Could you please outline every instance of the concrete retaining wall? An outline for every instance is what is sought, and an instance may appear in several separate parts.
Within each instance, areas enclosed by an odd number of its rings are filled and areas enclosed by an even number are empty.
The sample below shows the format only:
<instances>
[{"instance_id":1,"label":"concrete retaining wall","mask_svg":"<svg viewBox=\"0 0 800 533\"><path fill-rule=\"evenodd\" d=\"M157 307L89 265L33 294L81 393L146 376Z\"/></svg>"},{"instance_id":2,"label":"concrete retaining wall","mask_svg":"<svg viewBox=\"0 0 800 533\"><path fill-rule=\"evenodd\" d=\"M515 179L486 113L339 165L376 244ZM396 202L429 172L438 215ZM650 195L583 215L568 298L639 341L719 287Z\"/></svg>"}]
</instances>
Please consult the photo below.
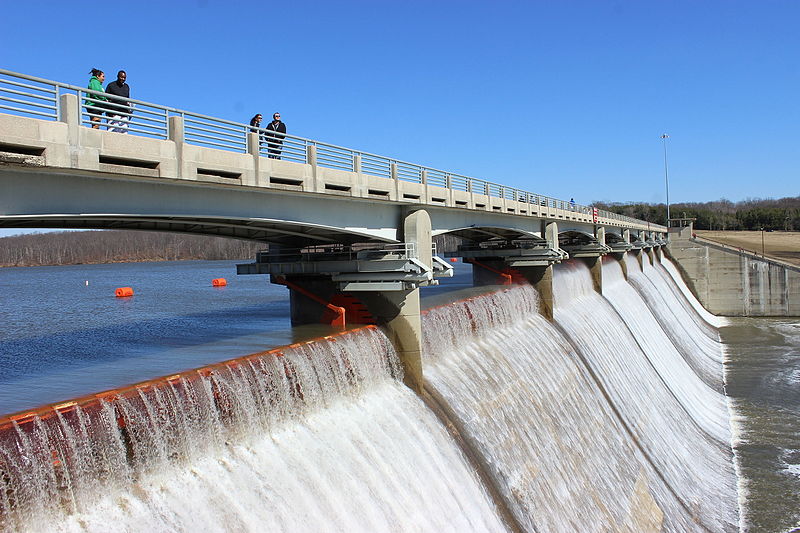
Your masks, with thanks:
<instances>
[{"instance_id":1,"label":"concrete retaining wall","mask_svg":"<svg viewBox=\"0 0 800 533\"><path fill-rule=\"evenodd\" d=\"M706 309L715 314L729 316L800 316L800 268L756 256L739 250L692 238L692 229L688 227L678 231L674 227L670 233L670 243L667 248L669 255L676 263L686 283Z\"/></svg>"}]
</instances>

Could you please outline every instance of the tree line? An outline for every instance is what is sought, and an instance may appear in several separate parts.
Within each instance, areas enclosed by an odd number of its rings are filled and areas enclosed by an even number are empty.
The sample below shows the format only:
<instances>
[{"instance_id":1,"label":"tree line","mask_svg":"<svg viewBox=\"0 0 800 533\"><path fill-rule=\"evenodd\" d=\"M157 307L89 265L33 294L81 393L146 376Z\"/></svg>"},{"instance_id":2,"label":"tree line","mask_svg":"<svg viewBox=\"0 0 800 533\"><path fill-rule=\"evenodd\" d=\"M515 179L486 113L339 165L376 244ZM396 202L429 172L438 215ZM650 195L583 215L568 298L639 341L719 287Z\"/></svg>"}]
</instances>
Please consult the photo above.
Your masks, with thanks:
<instances>
[{"instance_id":1,"label":"tree line","mask_svg":"<svg viewBox=\"0 0 800 533\"><path fill-rule=\"evenodd\" d=\"M155 261L198 260L253 260L257 251L267 250L268 244L229 238L173 233L114 230L99 231L69 231L27 234L0 238L0 267L17 266L36 266ZM434 237L439 252L456 249L460 239L447 235Z\"/></svg>"},{"instance_id":2,"label":"tree line","mask_svg":"<svg viewBox=\"0 0 800 533\"><path fill-rule=\"evenodd\" d=\"M127 262L189 260L230 260L253 259L257 251L266 249L266 244L227 238L156 232L109 230L105 231L72 231L26 234L0 238L0 266L35 266Z\"/></svg>"},{"instance_id":3,"label":"tree line","mask_svg":"<svg viewBox=\"0 0 800 533\"><path fill-rule=\"evenodd\" d=\"M670 218L695 218L694 228L704 230L782 230L789 231L800 230L800 196L775 199L748 199L738 202L732 202L725 199L702 203L682 203L670 204ZM609 203L595 202L594 206L631 217L664 225L666 219L666 204L628 203Z\"/></svg>"}]
</instances>

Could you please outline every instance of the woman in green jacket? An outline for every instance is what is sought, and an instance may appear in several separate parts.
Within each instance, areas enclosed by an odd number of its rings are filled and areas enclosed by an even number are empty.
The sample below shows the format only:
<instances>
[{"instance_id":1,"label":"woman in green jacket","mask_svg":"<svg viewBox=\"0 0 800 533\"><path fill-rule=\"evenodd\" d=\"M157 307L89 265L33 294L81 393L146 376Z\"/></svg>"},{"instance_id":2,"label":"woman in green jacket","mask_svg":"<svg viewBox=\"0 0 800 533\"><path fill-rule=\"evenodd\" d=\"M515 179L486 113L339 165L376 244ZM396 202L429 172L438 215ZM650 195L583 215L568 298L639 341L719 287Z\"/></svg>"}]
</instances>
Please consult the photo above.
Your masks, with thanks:
<instances>
[{"instance_id":1,"label":"woman in green jacket","mask_svg":"<svg viewBox=\"0 0 800 533\"><path fill-rule=\"evenodd\" d=\"M89 115L93 129L100 129L104 108L100 101L107 101L106 97L99 94L88 94L85 104L86 111ZM103 85L105 78L104 72L98 69L93 68L90 73L92 75L89 82L88 89L102 93L104 92Z\"/></svg>"}]
</instances>

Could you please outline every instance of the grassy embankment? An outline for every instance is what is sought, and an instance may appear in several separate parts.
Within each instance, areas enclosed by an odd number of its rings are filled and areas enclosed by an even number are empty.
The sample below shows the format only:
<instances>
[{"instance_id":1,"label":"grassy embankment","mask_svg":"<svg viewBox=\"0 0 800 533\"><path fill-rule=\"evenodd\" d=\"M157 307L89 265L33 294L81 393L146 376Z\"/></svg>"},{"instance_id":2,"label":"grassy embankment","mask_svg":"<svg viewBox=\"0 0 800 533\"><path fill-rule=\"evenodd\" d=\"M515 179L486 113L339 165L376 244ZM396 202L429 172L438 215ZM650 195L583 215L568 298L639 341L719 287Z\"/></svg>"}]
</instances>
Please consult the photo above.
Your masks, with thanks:
<instances>
[{"instance_id":1,"label":"grassy embankment","mask_svg":"<svg viewBox=\"0 0 800 533\"><path fill-rule=\"evenodd\" d=\"M794 265L800 266L800 232L774 231L763 233L763 243L764 255ZM719 231L697 230L696 234L700 237L708 240L760 254L762 253L762 231Z\"/></svg>"}]
</instances>

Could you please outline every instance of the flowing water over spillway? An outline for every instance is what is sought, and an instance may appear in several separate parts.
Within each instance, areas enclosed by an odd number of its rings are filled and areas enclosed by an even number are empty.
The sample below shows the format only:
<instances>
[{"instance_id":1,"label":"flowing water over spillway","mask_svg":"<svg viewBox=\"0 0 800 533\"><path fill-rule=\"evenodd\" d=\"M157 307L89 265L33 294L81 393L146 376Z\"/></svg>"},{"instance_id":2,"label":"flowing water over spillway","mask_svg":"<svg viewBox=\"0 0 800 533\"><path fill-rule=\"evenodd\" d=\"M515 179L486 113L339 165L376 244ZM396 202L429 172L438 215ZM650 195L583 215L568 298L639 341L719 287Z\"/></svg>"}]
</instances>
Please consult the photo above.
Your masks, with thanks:
<instances>
[{"instance_id":1,"label":"flowing water over spillway","mask_svg":"<svg viewBox=\"0 0 800 533\"><path fill-rule=\"evenodd\" d=\"M426 375L434 394L450 405L470 445L484 458L485 466L521 526L528 531L693 531L735 531L738 523L736 480L730 446L727 405L722 395L693 372L686 357L711 358L717 362L717 380L721 383L721 346L717 340L712 354L686 354L674 344L654 316L664 310L651 311L641 295L623 280L617 264L608 270L611 301L632 308L622 317L610 302L593 291L588 269L576 261L557 268L554 283L556 302L554 325L536 313L536 293L529 287L521 287L432 310L426 318ZM659 291L676 298L663 277ZM675 299L669 306L685 305Z\"/></svg>"},{"instance_id":2,"label":"flowing water over spillway","mask_svg":"<svg viewBox=\"0 0 800 533\"><path fill-rule=\"evenodd\" d=\"M0 467L11 490L0 491L0 530L47 531L407 531L501 531L505 530L485 492L442 425L414 394L398 381L396 355L384 336L375 330L364 330L326 342L319 342L252 359L249 363L160 389L140 389L136 396L105 403L100 410L77 410L71 417L37 420L35 431L19 432L19 438L0 443ZM124 418L124 433L115 432L118 417Z\"/></svg>"},{"instance_id":3,"label":"flowing water over spillway","mask_svg":"<svg viewBox=\"0 0 800 533\"><path fill-rule=\"evenodd\" d=\"M717 319L703 315L670 270L643 257L644 271L635 260L627 262L628 280L617 261L603 264L603 295L594 292L588 267L575 260L556 267L554 277L555 319L552 323L538 314L538 295L526 284L435 308L423 316L425 395L438 414L403 384L396 353L382 332L371 327L147 383L122 392L22 419L0 430L0 531L508 531L553 532L736 531L739 518L734 462Z\"/></svg>"}]
</instances>

